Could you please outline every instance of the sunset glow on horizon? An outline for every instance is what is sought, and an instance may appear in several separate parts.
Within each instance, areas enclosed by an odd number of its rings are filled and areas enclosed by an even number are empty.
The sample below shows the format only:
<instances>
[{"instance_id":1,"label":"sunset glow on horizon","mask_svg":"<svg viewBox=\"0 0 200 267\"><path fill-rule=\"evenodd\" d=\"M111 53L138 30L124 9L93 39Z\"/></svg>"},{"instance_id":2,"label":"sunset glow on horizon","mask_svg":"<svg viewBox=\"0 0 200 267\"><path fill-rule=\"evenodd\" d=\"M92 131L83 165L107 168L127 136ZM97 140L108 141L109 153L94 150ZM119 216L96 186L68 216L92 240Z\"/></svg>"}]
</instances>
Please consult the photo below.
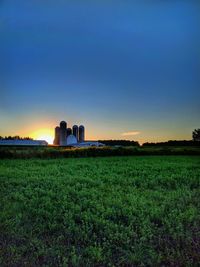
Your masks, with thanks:
<instances>
[{"instance_id":1,"label":"sunset glow on horizon","mask_svg":"<svg viewBox=\"0 0 200 267\"><path fill-rule=\"evenodd\" d=\"M39 129L31 133L30 136L32 138L35 140L44 140L48 142L48 144L53 144L54 136L54 131L53 129L43 128L41 129Z\"/></svg>"}]
</instances>

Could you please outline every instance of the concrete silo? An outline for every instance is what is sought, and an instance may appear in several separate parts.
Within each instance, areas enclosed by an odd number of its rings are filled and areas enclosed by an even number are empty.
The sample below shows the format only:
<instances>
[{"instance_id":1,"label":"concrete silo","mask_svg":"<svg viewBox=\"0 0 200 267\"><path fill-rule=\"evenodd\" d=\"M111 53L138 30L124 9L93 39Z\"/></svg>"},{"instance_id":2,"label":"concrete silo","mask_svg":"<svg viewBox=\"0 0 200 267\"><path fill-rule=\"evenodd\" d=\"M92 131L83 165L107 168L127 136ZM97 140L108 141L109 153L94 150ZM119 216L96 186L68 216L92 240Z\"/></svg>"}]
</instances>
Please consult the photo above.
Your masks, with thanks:
<instances>
[{"instance_id":1,"label":"concrete silo","mask_svg":"<svg viewBox=\"0 0 200 267\"><path fill-rule=\"evenodd\" d=\"M85 140L85 129L83 125L82 125L80 126L79 127L79 140L77 141L81 142L84 142Z\"/></svg>"},{"instance_id":2,"label":"concrete silo","mask_svg":"<svg viewBox=\"0 0 200 267\"><path fill-rule=\"evenodd\" d=\"M75 124L72 128L72 132L74 136L75 136L77 140L79 139L78 132L78 126L76 125Z\"/></svg>"},{"instance_id":3,"label":"concrete silo","mask_svg":"<svg viewBox=\"0 0 200 267\"><path fill-rule=\"evenodd\" d=\"M67 137L72 134L72 129L71 128L67 128Z\"/></svg>"},{"instance_id":4,"label":"concrete silo","mask_svg":"<svg viewBox=\"0 0 200 267\"><path fill-rule=\"evenodd\" d=\"M64 146L67 145L67 140L66 142L67 136L67 123L65 121L61 121L60 124L60 146Z\"/></svg>"},{"instance_id":5,"label":"concrete silo","mask_svg":"<svg viewBox=\"0 0 200 267\"><path fill-rule=\"evenodd\" d=\"M55 130L55 137L53 143L55 145L60 145L60 127L56 127Z\"/></svg>"}]
</instances>

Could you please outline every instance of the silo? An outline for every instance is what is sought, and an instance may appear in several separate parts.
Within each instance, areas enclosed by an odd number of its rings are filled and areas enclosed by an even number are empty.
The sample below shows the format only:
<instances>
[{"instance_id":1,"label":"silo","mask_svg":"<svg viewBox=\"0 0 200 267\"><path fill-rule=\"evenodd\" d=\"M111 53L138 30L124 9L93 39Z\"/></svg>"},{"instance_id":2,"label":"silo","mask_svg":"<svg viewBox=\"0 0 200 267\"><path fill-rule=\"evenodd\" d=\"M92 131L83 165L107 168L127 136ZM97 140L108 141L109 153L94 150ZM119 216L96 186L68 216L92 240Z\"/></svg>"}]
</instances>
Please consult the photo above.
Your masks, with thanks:
<instances>
[{"instance_id":1,"label":"silo","mask_svg":"<svg viewBox=\"0 0 200 267\"><path fill-rule=\"evenodd\" d=\"M64 146L68 143L66 142L67 136L67 123L65 121L61 121L60 124L60 146Z\"/></svg>"},{"instance_id":2,"label":"silo","mask_svg":"<svg viewBox=\"0 0 200 267\"><path fill-rule=\"evenodd\" d=\"M55 130L55 136L53 144L55 145L59 145L60 143L60 127L56 127Z\"/></svg>"},{"instance_id":3,"label":"silo","mask_svg":"<svg viewBox=\"0 0 200 267\"><path fill-rule=\"evenodd\" d=\"M67 128L67 137L72 134L72 129L71 128Z\"/></svg>"},{"instance_id":4,"label":"silo","mask_svg":"<svg viewBox=\"0 0 200 267\"><path fill-rule=\"evenodd\" d=\"M85 129L83 125L82 125L80 126L79 127L79 142L84 142L85 138Z\"/></svg>"},{"instance_id":5,"label":"silo","mask_svg":"<svg viewBox=\"0 0 200 267\"><path fill-rule=\"evenodd\" d=\"M78 141L78 126L76 125L75 124L72 128L73 135L75 136Z\"/></svg>"}]
</instances>

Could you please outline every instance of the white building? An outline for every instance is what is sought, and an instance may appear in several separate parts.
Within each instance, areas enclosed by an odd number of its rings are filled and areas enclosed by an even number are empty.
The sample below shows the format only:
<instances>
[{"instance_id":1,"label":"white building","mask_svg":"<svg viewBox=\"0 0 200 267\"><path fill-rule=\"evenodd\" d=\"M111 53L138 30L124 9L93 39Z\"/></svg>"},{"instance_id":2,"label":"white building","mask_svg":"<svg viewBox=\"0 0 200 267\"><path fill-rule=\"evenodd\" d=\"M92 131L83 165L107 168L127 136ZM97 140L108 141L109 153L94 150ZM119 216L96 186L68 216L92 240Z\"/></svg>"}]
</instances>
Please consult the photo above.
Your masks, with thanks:
<instances>
[{"instance_id":1,"label":"white building","mask_svg":"<svg viewBox=\"0 0 200 267\"><path fill-rule=\"evenodd\" d=\"M72 134L68 136L67 137L67 145L76 145L78 142L76 137Z\"/></svg>"},{"instance_id":2,"label":"white building","mask_svg":"<svg viewBox=\"0 0 200 267\"><path fill-rule=\"evenodd\" d=\"M18 139L14 140L7 140L1 139L0 142L0 146L5 146L3 145L8 146L46 146L49 144L46 141L42 140L22 140Z\"/></svg>"},{"instance_id":3,"label":"white building","mask_svg":"<svg viewBox=\"0 0 200 267\"><path fill-rule=\"evenodd\" d=\"M86 147L84 148L91 147L102 147L106 145L97 141L83 141L85 142L81 142L76 144L73 144L70 146L82 148Z\"/></svg>"}]
</instances>

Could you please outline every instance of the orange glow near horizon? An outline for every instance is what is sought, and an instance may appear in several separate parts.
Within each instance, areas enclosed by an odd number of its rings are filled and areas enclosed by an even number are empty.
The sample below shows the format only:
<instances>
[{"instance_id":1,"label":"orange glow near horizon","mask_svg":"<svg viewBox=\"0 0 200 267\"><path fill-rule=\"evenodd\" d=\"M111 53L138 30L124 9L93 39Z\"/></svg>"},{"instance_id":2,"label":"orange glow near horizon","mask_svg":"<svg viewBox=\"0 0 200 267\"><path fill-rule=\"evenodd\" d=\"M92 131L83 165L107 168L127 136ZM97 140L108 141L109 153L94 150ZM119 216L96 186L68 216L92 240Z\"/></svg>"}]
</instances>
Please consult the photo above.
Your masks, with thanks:
<instances>
[{"instance_id":1,"label":"orange glow near horizon","mask_svg":"<svg viewBox=\"0 0 200 267\"><path fill-rule=\"evenodd\" d=\"M45 128L41 129L39 129L31 133L30 136L31 137L36 140L44 140L48 142L48 144L53 144L54 134L53 129Z\"/></svg>"}]
</instances>

